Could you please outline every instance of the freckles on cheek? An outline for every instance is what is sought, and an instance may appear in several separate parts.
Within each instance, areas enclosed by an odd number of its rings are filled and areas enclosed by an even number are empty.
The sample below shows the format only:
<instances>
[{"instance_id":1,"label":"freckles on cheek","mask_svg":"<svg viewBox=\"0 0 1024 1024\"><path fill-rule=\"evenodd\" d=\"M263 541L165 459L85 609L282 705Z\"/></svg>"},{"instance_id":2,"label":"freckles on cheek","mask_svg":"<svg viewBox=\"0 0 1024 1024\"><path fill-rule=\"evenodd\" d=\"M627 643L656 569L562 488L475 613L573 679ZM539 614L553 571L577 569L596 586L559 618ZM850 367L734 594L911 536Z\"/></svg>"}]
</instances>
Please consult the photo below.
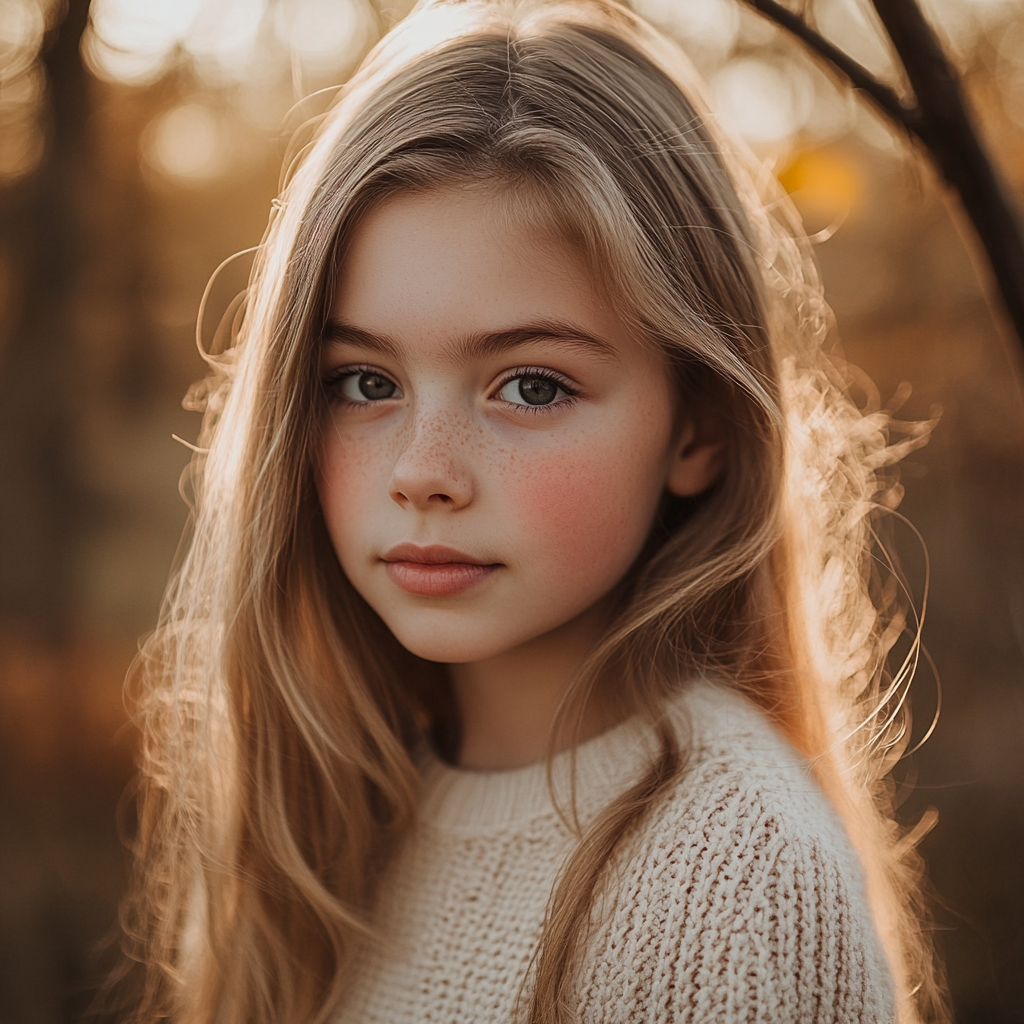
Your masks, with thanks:
<instances>
[{"instance_id":1,"label":"freckles on cheek","mask_svg":"<svg viewBox=\"0 0 1024 1024\"><path fill-rule=\"evenodd\" d=\"M322 448L318 486L321 503L332 534L336 540L353 529L358 522L361 506L370 500L375 486L379 485L378 477L381 458L372 445L353 443L348 439L328 435Z\"/></svg>"}]
</instances>

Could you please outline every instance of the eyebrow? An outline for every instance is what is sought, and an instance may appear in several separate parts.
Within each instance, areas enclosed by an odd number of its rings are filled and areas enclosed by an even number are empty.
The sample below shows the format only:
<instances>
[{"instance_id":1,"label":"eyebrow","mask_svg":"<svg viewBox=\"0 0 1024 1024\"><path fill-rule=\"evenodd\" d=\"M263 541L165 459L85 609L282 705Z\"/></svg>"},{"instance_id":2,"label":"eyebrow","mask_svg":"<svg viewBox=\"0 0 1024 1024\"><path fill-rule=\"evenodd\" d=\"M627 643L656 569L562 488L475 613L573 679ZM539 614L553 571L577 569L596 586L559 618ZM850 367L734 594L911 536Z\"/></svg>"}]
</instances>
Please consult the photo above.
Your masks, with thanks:
<instances>
[{"instance_id":1,"label":"eyebrow","mask_svg":"<svg viewBox=\"0 0 1024 1024\"><path fill-rule=\"evenodd\" d=\"M614 360L619 359L615 347L609 342L573 323L556 319L544 319L492 332L479 332L453 339L447 347L449 354L458 361L467 361L476 358L498 355L516 347L533 342L549 341ZM348 344L396 358L401 354L402 346L393 339L344 322L336 318L330 318L322 333L323 344Z\"/></svg>"}]
</instances>

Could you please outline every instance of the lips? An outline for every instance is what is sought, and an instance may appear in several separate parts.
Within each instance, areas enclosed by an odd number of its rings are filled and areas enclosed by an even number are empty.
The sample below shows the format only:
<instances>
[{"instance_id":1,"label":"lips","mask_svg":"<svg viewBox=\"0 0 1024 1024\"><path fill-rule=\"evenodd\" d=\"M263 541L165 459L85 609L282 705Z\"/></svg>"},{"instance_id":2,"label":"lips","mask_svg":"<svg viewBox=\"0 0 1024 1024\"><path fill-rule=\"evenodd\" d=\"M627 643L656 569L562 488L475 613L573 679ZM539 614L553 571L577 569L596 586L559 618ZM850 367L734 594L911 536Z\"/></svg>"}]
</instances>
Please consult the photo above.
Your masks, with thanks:
<instances>
[{"instance_id":1,"label":"lips","mask_svg":"<svg viewBox=\"0 0 1024 1024\"><path fill-rule=\"evenodd\" d=\"M383 557L386 572L390 580L407 592L415 596L432 597L446 597L461 594L490 576L500 567L500 563L487 563L455 549L440 545L421 547L411 544L400 544L387 552Z\"/></svg>"}]
</instances>

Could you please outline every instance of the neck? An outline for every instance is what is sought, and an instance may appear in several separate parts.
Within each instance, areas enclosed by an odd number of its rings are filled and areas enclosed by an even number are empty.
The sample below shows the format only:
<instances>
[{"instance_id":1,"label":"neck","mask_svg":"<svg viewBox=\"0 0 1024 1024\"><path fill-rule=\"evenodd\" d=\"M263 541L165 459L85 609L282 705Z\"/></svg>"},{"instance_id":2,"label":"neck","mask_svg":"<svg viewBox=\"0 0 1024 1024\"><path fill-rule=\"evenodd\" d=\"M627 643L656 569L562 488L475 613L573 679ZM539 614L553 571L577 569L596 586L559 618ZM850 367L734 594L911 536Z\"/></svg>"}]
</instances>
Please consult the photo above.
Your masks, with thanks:
<instances>
[{"instance_id":1,"label":"neck","mask_svg":"<svg viewBox=\"0 0 1024 1024\"><path fill-rule=\"evenodd\" d=\"M460 717L461 735L457 763L462 767L480 770L499 770L519 767L542 760L550 747L551 731L559 703L580 666L598 640L602 617L599 609L592 609L553 631L510 650L478 662L449 665L449 670ZM589 702L578 740L588 739L615 723L609 714Z\"/></svg>"}]
</instances>

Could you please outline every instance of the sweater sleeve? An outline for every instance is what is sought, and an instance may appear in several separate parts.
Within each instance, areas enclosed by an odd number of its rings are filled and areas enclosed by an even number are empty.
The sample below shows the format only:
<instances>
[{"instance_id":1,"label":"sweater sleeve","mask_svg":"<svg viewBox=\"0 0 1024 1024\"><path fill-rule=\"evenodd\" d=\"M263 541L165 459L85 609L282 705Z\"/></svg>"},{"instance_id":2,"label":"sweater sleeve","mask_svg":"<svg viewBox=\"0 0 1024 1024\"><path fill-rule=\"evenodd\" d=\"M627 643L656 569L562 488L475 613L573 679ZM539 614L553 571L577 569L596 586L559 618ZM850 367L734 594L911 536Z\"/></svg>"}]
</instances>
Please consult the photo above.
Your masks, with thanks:
<instances>
[{"instance_id":1,"label":"sweater sleeve","mask_svg":"<svg viewBox=\"0 0 1024 1024\"><path fill-rule=\"evenodd\" d=\"M895 1017L891 978L864 893L861 867L831 808L806 776L789 768L769 773L706 763L686 779L686 797L652 827L625 867L599 945L601 950L581 994L586 1024L680 1024L685 1021L703 1024L889 1024Z\"/></svg>"}]
</instances>

